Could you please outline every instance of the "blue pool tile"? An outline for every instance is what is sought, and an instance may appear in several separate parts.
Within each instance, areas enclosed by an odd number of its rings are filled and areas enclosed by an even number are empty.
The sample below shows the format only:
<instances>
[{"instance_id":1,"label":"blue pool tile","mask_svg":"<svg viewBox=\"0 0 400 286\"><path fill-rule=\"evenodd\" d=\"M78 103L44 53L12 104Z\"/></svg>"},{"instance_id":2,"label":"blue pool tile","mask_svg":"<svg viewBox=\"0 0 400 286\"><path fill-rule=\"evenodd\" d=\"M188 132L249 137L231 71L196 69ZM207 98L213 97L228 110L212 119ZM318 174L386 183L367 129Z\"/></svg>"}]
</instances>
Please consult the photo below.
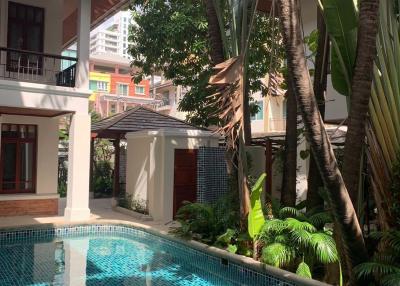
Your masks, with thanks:
<instances>
[{"instance_id":1,"label":"blue pool tile","mask_svg":"<svg viewBox=\"0 0 400 286\"><path fill-rule=\"evenodd\" d=\"M143 285L162 286L166 285L193 286L237 286L241 285L282 286L290 286L294 284L264 273L260 273L231 262L223 264L221 259L189 247L183 244L160 237L135 228L117 225L99 225L73 226L43 229L28 229L8 231L0 231L0 285L96 285Z\"/></svg>"}]
</instances>

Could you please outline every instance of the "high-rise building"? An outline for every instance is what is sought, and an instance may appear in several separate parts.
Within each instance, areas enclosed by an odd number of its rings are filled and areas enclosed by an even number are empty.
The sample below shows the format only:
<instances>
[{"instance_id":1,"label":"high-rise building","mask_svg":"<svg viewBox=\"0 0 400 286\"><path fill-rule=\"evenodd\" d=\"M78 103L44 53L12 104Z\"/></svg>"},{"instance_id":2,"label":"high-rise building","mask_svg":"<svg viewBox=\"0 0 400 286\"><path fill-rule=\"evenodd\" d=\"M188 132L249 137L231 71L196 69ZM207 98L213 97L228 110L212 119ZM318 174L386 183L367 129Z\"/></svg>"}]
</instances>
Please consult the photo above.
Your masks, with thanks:
<instances>
[{"instance_id":1,"label":"high-rise building","mask_svg":"<svg viewBox=\"0 0 400 286\"><path fill-rule=\"evenodd\" d=\"M129 59L128 50L128 42L129 26L131 22L131 18L130 11L121 11L116 14L110 19L101 26L96 29L91 33L90 44L90 51L92 55L104 53L113 54L121 56Z\"/></svg>"}]
</instances>

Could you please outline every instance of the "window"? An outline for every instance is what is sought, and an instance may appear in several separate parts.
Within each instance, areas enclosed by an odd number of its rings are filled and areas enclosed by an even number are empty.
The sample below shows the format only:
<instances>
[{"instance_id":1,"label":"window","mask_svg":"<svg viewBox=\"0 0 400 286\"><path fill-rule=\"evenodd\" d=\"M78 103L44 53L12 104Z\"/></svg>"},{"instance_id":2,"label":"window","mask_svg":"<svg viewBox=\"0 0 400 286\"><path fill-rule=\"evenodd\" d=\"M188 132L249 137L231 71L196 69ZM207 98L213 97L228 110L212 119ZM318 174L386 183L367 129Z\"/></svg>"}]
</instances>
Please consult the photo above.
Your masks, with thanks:
<instances>
[{"instance_id":1,"label":"window","mask_svg":"<svg viewBox=\"0 0 400 286\"><path fill-rule=\"evenodd\" d=\"M258 107L258 112L250 118L252 119L250 120L263 120L264 111L263 108L263 101L257 101L256 104Z\"/></svg>"},{"instance_id":2,"label":"window","mask_svg":"<svg viewBox=\"0 0 400 286\"><path fill-rule=\"evenodd\" d=\"M30 193L35 192L36 157L37 147L37 127L34 125L2 124L1 143L0 186L0 193Z\"/></svg>"},{"instance_id":3,"label":"window","mask_svg":"<svg viewBox=\"0 0 400 286\"><path fill-rule=\"evenodd\" d=\"M116 104L114 103L112 103L110 107L110 112L111 114L115 114L116 112Z\"/></svg>"},{"instance_id":4,"label":"window","mask_svg":"<svg viewBox=\"0 0 400 286\"><path fill-rule=\"evenodd\" d=\"M100 91L108 91L108 83L103 81L97 81L97 90Z\"/></svg>"},{"instance_id":5,"label":"window","mask_svg":"<svg viewBox=\"0 0 400 286\"><path fill-rule=\"evenodd\" d=\"M283 119L286 119L287 115L287 99L284 99L283 102L283 108L282 106L283 110L282 111Z\"/></svg>"},{"instance_id":6,"label":"window","mask_svg":"<svg viewBox=\"0 0 400 286\"><path fill-rule=\"evenodd\" d=\"M8 48L32 51L42 53L43 51L44 27L44 9L42 8L15 3L10 1L8 5L8 21L7 42ZM23 66L22 72L31 72L34 68L36 73L41 74L42 65L43 58L36 55L22 55L18 53L9 52L7 59L7 69L17 71L18 66Z\"/></svg>"},{"instance_id":7,"label":"window","mask_svg":"<svg viewBox=\"0 0 400 286\"><path fill-rule=\"evenodd\" d=\"M130 94L128 93L129 85L127 84L117 83L117 95L123 96L127 96Z\"/></svg>"},{"instance_id":8,"label":"window","mask_svg":"<svg viewBox=\"0 0 400 286\"><path fill-rule=\"evenodd\" d=\"M138 94L144 95L145 93L145 87L143 86L138 85L136 86L135 87L135 93Z\"/></svg>"},{"instance_id":9,"label":"window","mask_svg":"<svg viewBox=\"0 0 400 286\"><path fill-rule=\"evenodd\" d=\"M164 104L165 105L169 105L170 103L169 95L169 91L166 91L162 93L162 100Z\"/></svg>"}]
</instances>

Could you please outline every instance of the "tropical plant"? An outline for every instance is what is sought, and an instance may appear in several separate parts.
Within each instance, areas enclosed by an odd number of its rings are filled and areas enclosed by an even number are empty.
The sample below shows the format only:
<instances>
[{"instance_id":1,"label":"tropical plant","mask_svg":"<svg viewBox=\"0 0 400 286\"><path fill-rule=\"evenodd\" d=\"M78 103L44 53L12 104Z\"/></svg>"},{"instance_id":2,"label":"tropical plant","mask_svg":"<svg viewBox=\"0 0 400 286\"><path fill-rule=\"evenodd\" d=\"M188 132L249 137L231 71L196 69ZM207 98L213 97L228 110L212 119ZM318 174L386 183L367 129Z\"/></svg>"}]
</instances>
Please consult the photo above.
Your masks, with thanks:
<instances>
[{"instance_id":1,"label":"tropical plant","mask_svg":"<svg viewBox=\"0 0 400 286\"><path fill-rule=\"evenodd\" d=\"M328 58L330 53L330 44L325 22L321 8L317 7L317 28L316 33L312 32L306 41L307 45L311 51L311 57L315 56L313 78L313 86L314 92L318 105L319 111L323 120L325 119L325 96L327 88L327 78L329 62ZM307 208L310 209L317 207L323 208L324 202L322 198L319 194L319 190L323 187L323 182L314 158L314 154L310 154L309 168L307 180Z\"/></svg>"},{"instance_id":2,"label":"tropical plant","mask_svg":"<svg viewBox=\"0 0 400 286\"><path fill-rule=\"evenodd\" d=\"M295 207L285 207L280 209L272 219L266 220L258 238L264 245L261 258L263 262L273 266L294 271L301 276L312 278L313 269L319 264L326 264L335 263L339 261L338 255L331 230L325 228L326 224L331 223L333 219L328 212L314 212L304 213L299 210L302 206Z\"/></svg>"},{"instance_id":3,"label":"tropical plant","mask_svg":"<svg viewBox=\"0 0 400 286\"><path fill-rule=\"evenodd\" d=\"M266 173L263 173L252 188L250 200L251 204L250 205L250 209L248 217L248 232L250 237L255 240L259 233L261 228L265 221L263 210L262 211L261 193L263 189L263 185L266 177Z\"/></svg>"},{"instance_id":4,"label":"tropical plant","mask_svg":"<svg viewBox=\"0 0 400 286\"><path fill-rule=\"evenodd\" d=\"M376 38L378 27L378 22L379 0L360 0L360 5L358 27L358 32L356 58L353 70L351 89L350 105L347 125L348 125L344 150L343 177L350 196L359 215L361 213L363 196L361 180L363 167L363 160L365 152L365 142L368 110L368 106L371 96L372 74L374 62L376 55Z\"/></svg>"},{"instance_id":5,"label":"tropical plant","mask_svg":"<svg viewBox=\"0 0 400 286\"><path fill-rule=\"evenodd\" d=\"M299 10L299 0L278 0L280 20L284 46L286 51L288 69L293 83L299 109L301 113L306 132L306 138L309 143L317 165L320 171L328 197L328 203L332 211L335 223L339 232L337 244L342 244L344 250L343 257L347 262L350 277L352 267L367 260L367 253L361 229L353 206L341 174L322 120L314 94L304 52L304 46L300 23Z\"/></svg>"},{"instance_id":6,"label":"tropical plant","mask_svg":"<svg viewBox=\"0 0 400 286\"><path fill-rule=\"evenodd\" d=\"M391 210L390 206L399 199L390 190L390 183L393 177L400 147L400 87L399 83L400 71L400 24L398 16L398 6L396 6L395 1L381 0L379 15L379 28L377 40L377 49L378 55L375 60L373 75L372 95L369 104L370 124L367 130L368 148L367 157L371 173L371 185L378 211L378 216L380 227L387 230L395 224L395 217Z\"/></svg>"},{"instance_id":7,"label":"tropical plant","mask_svg":"<svg viewBox=\"0 0 400 286\"><path fill-rule=\"evenodd\" d=\"M231 194L223 197L213 204L201 203L193 203L187 202L177 211L176 219L180 224L180 226L173 229L172 233L184 238L198 240L211 245L215 244L219 236L225 233L230 229L234 230L238 229L238 204L235 198Z\"/></svg>"},{"instance_id":8,"label":"tropical plant","mask_svg":"<svg viewBox=\"0 0 400 286\"><path fill-rule=\"evenodd\" d=\"M368 262L358 265L354 270L356 274L359 278L366 278L370 281L369 285L398 286L400 279L400 232L396 230L391 230L387 231L373 233L370 235L372 239L378 240L378 247L372 259Z\"/></svg>"},{"instance_id":9,"label":"tropical plant","mask_svg":"<svg viewBox=\"0 0 400 286\"><path fill-rule=\"evenodd\" d=\"M108 161L97 161L95 164L93 177L93 181L94 187L93 185L94 195L96 197L109 197L112 195L113 185L113 168L111 167L111 163Z\"/></svg>"},{"instance_id":10,"label":"tropical plant","mask_svg":"<svg viewBox=\"0 0 400 286\"><path fill-rule=\"evenodd\" d=\"M187 120L197 125L205 126L218 124L218 117L215 113L216 109L211 103L209 95L215 94L215 90L208 85L209 76L213 73L213 66L226 59L230 56L220 40L222 36L218 14L229 15L228 6L216 11L214 3L229 2L225 1L206 0L194 2L187 0L173 0L169 1L159 0L148 1L144 0L135 0L131 6L132 10L132 17L135 24L130 27L129 37L130 41L129 52L133 58L132 65L138 67L139 72L135 75L135 79L139 80L144 76L160 72L168 79L172 80L174 84L188 87L187 92L179 104L179 109L187 113ZM282 60L282 50L278 44L273 53L270 48L273 42L272 36L274 32L269 23L268 15L259 14L256 19L254 32L249 50L249 63L252 67L249 72L248 91L253 92L260 90L262 86L260 79L267 73L271 64L271 58ZM254 110L250 105L249 111Z\"/></svg>"}]
</instances>

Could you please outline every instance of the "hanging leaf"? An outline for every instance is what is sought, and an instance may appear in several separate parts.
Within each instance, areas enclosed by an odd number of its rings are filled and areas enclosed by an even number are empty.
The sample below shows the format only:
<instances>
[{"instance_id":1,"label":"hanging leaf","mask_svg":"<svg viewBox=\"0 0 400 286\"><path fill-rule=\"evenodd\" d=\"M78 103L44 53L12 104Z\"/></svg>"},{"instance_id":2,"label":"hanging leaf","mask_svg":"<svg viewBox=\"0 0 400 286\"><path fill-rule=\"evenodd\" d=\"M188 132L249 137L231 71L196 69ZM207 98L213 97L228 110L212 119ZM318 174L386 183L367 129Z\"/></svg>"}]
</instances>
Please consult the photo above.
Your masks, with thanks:
<instances>
[{"instance_id":1,"label":"hanging leaf","mask_svg":"<svg viewBox=\"0 0 400 286\"><path fill-rule=\"evenodd\" d=\"M264 172L259 178L256 183L252 189L250 200L250 211L248 217L248 231L251 238L253 239L259 234L260 230L264 224L265 220L264 215L262 209L261 198L261 194L266 176Z\"/></svg>"},{"instance_id":2,"label":"hanging leaf","mask_svg":"<svg viewBox=\"0 0 400 286\"><path fill-rule=\"evenodd\" d=\"M296 269L296 274L302 277L308 278L312 279L312 276L310 268L305 262L301 262L298 266L297 271Z\"/></svg>"},{"instance_id":3,"label":"hanging leaf","mask_svg":"<svg viewBox=\"0 0 400 286\"><path fill-rule=\"evenodd\" d=\"M357 2L346 0L320 0L328 32L332 43L331 64L332 83L335 90L342 94L347 96L351 94L351 82L353 74L353 67L355 62L357 42L357 35L358 19Z\"/></svg>"}]
</instances>

